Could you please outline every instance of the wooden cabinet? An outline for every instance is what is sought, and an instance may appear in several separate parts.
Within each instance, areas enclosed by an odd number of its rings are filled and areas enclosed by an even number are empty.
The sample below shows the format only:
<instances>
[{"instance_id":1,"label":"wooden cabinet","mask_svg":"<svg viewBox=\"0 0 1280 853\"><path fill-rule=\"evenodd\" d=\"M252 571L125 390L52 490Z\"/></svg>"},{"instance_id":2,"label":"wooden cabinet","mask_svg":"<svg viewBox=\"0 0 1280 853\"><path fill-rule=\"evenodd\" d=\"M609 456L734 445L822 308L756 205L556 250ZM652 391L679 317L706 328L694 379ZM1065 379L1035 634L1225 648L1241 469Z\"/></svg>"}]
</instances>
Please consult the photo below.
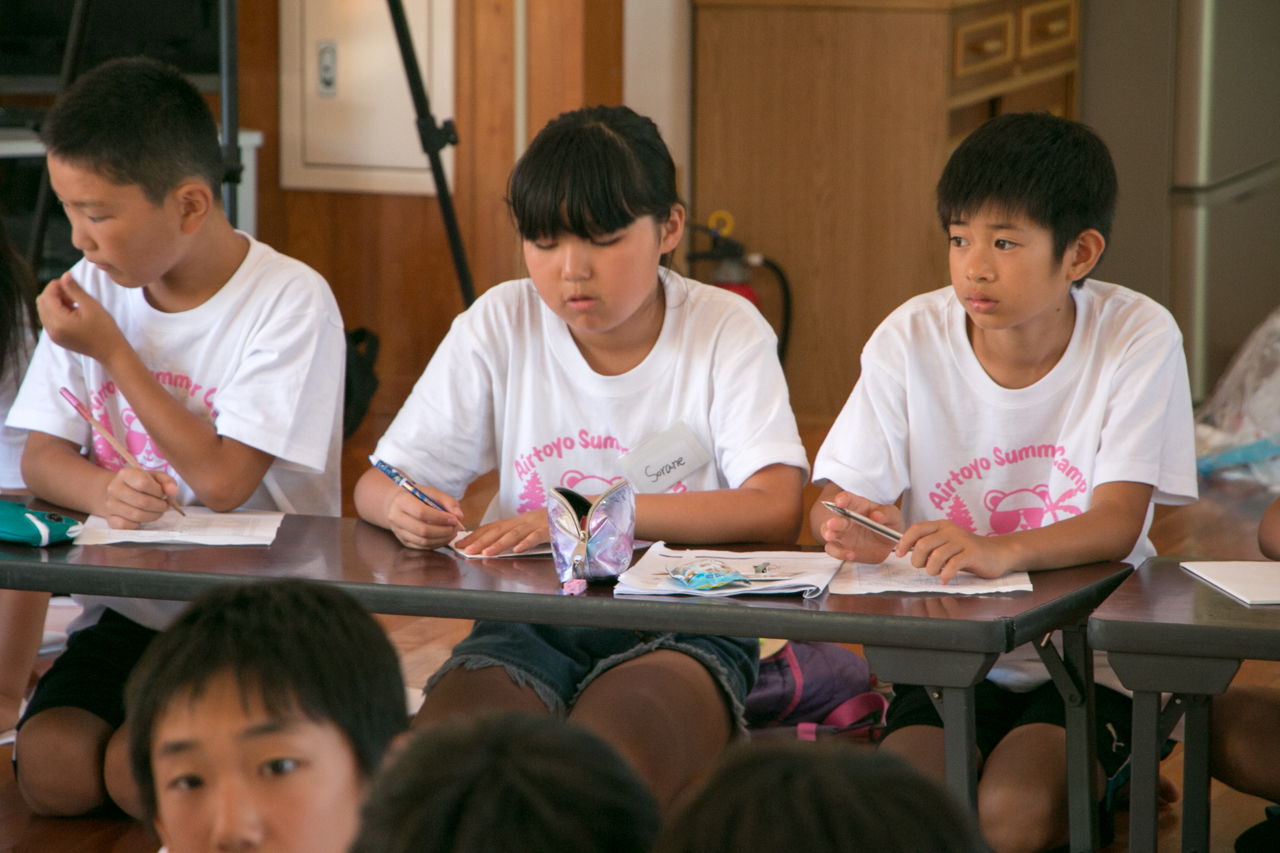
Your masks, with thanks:
<instances>
[{"instance_id":1,"label":"wooden cabinet","mask_svg":"<svg viewBox=\"0 0 1280 853\"><path fill-rule=\"evenodd\" d=\"M861 347L884 317L909 297L948 284L945 236L936 218L934 188L948 154L961 139L988 118L1004 112L1044 109L1059 115L1076 116L1078 0L973 2L942 0L695 0L694 147L693 212L701 221L718 208L731 211L736 223L733 238L779 262L789 274L795 298L792 338L786 368L794 408L802 422L821 423L837 415L858 377Z\"/></svg>"}]
</instances>

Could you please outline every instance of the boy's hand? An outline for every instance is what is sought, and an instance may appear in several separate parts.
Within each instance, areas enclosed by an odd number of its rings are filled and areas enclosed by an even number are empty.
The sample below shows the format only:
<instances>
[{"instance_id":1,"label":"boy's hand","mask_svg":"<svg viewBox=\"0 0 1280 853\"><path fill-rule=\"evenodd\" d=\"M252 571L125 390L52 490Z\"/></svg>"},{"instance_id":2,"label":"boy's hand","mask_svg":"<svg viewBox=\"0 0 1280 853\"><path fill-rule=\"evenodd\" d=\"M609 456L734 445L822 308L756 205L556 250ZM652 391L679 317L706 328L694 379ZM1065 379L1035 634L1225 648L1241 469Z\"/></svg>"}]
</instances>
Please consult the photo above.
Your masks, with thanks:
<instances>
[{"instance_id":1,"label":"boy's hand","mask_svg":"<svg viewBox=\"0 0 1280 853\"><path fill-rule=\"evenodd\" d=\"M821 531L825 553L843 561L854 561L872 564L883 562L893 550L893 545L888 539L850 520L833 514L822 526ZM901 513L897 506L876 504L865 498L851 493L842 491L832 499L833 503L900 531L903 525Z\"/></svg>"},{"instance_id":2,"label":"boy's hand","mask_svg":"<svg viewBox=\"0 0 1280 853\"><path fill-rule=\"evenodd\" d=\"M484 525L459 542L459 547L471 555L495 556L508 549L520 552L550 541L547 510L540 509Z\"/></svg>"},{"instance_id":3,"label":"boy's hand","mask_svg":"<svg viewBox=\"0 0 1280 853\"><path fill-rule=\"evenodd\" d=\"M391 499L385 512L390 529L405 546L416 549L427 550L438 548L449 543L462 525L463 510L453 497L430 487L418 483L417 487L450 512L443 513L418 499L407 491L393 485L394 492L389 492Z\"/></svg>"},{"instance_id":4,"label":"boy's hand","mask_svg":"<svg viewBox=\"0 0 1280 853\"><path fill-rule=\"evenodd\" d=\"M895 552L897 556L905 556L910 552L912 565L938 577L941 583L947 583L961 570L983 578L996 578L1018 567L1012 539L1004 536L981 537L945 520L914 523L905 533Z\"/></svg>"},{"instance_id":5,"label":"boy's hand","mask_svg":"<svg viewBox=\"0 0 1280 853\"><path fill-rule=\"evenodd\" d=\"M164 496L177 497L178 485L171 476L162 471L147 471L127 466L118 471L107 487L106 501L101 512L113 529L135 529L141 524L159 519L169 508Z\"/></svg>"},{"instance_id":6,"label":"boy's hand","mask_svg":"<svg viewBox=\"0 0 1280 853\"><path fill-rule=\"evenodd\" d=\"M129 346L113 317L92 297L82 290L69 272L48 284L37 300L37 309L42 326L53 341L66 349L88 356L105 363L109 354L122 345Z\"/></svg>"}]
</instances>

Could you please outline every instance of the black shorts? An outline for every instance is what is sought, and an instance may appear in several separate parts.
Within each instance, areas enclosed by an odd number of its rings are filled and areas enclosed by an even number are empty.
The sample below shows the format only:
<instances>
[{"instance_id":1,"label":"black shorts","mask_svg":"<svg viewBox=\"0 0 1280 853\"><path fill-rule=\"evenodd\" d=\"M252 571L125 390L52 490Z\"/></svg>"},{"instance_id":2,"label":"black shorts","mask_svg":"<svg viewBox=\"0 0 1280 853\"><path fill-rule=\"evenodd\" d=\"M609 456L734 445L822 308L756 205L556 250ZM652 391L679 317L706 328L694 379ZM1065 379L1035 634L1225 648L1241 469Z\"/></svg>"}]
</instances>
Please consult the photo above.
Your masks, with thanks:
<instances>
[{"instance_id":1,"label":"black shorts","mask_svg":"<svg viewBox=\"0 0 1280 853\"><path fill-rule=\"evenodd\" d=\"M976 743L984 759L1012 729L1034 723L1046 723L1065 728L1065 704L1055 685L1050 681L1029 692L1019 693L1003 688L988 679L975 686ZM1108 779L1113 779L1129 759L1132 719L1132 700L1122 693L1100 685L1095 685L1097 757ZM887 711L884 735L908 726L919 725L942 727L942 720L926 691L921 686L894 684L894 695Z\"/></svg>"},{"instance_id":2,"label":"black shorts","mask_svg":"<svg viewBox=\"0 0 1280 853\"><path fill-rule=\"evenodd\" d=\"M98 623L71 633L66 648L38 683L18 728L41 711L57 707L76 707L96 715L117 729L125 720L124 687L128 677L151 641L159 632L141 625L107 608Z\"/></svg>"}]
</instances>

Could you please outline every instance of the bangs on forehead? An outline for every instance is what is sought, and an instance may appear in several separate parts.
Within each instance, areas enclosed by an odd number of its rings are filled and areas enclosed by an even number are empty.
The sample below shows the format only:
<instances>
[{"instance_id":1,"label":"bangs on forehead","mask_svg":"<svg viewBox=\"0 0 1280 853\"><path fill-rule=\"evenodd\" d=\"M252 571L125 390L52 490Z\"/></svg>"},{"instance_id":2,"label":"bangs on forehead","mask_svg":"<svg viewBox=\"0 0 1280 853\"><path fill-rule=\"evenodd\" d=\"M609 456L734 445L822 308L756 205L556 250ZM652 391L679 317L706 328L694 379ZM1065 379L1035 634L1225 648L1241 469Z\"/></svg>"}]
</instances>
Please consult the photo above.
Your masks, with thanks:
<instances>
[{"instance_id":1,"label":"bangs on forehead","mask_svg":"<svg viewBox=\"0 0 1280 853\"><path fill-rule=\"evenodd\" d=\"M965 206L951 209L948 213L948 220L950 224L971 222L975 216L984 215L1005 223L1014 224L1019 219L1029 220L1043 227L1049 227L1048 223L1039 221L1024 205L1013 201L988 198L970 200Z\"/></svg>"},{"instance_id":2,"label":"bangs on forehead","mask_svg":"<svg viewBox=\"0 0 1280 853\"><path fill-rule=\"evenodd\" d=\"M527 151L512 173L509 193L511 206L521 237L529 241L550 238L566 233L585 239L598 238L625 228L641 216L659 216L667 214L670 208L648 188L638 159L616 132L600 123L592 123L571 133L560 133Z\"/></svg>"}]
</instances>

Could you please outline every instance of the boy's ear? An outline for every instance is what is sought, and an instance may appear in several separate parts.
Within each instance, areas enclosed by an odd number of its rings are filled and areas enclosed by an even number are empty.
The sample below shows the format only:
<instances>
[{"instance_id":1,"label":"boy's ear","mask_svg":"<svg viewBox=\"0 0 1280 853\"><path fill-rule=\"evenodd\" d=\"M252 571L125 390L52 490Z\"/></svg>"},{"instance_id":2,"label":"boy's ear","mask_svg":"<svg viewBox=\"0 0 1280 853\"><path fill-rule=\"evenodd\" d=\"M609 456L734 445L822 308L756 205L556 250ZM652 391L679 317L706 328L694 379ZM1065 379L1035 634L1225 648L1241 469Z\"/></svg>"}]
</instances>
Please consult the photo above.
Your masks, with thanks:
<instances>
[{"instance_id":1,"label":"boy's ear","mask_svg":"<svg viewBox=\"0 0 1280 853\"><path fill-rule=\"evenodd\" d=\"M1105 238L1096 229L1085 229L1066 249L1064 261L1067 267L1067 276L1069 280L1074 282L1086 277L1097 264L1105 248L1106 242Z\"/></svg>"},{"instance_id":2,"label":"boy's ear","mask_svg":"<svg viewBox=\"0 0 1280 853\"><path fill-rule=\"evenodd\" d=\"M215 206L212 189L204 182L199 180L190 180L179 184L171 193L176 200L180 215L180 227L184 234L193 234L198 230Z\"/></svg>"}]
</instances>

